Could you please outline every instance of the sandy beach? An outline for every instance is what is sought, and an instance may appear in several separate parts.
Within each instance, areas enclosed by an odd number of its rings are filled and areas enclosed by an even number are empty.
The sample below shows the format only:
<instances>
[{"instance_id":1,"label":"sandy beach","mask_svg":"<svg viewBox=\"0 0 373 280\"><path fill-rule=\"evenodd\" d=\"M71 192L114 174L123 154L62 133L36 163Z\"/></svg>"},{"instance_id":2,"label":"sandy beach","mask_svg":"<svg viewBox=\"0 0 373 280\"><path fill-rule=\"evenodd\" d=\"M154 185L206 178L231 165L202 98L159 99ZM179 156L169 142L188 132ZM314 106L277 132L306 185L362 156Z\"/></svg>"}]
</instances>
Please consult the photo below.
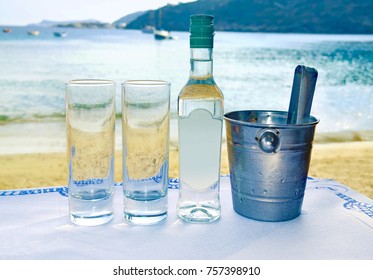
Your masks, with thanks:
<instances>
[{"instance_id":1,"label":"sandy beach","mask_svg":"<svg viewBox=\"0 0 373 280\"><path fill-rule=\"evenodd\" d=\"M314 144L309 175L315 177L333 179L351 188L368 197L373 198L373 141L354 141L356 142L332 143L320 143ZM12 189L51 186L57 186L66 185L67 179L67 162L65 153L31 153L29 154L16 154L0 155L0 189ZM178 177L178 150L172 147L170 149L169 161L170 165L169 172L169 176L173 178ZM122 154L120 150L116 151L115 177L115 181L121 181L122 158ZM229 170L227 154L225 144L222 151L221 174L229 174Z\"/></svg>"}]
</instances>

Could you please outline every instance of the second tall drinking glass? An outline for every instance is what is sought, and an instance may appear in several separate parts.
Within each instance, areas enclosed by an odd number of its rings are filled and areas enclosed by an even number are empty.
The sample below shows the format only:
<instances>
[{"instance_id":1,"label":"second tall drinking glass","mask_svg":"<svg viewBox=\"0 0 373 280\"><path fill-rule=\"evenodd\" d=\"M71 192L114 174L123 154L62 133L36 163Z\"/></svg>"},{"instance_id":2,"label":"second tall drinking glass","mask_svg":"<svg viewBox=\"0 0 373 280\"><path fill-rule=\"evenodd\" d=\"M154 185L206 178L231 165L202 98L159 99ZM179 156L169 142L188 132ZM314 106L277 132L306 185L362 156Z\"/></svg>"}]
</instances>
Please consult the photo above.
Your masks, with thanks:
<instances>
[{"instance_id":1,"label":"second tall drinking glass","mask_svg":"<svg viewBox=\"0 0 373 280\"><path fill-rule=\"evenodd\" d=\"M167 215L168 162L169 128L170 90L170 83L163 81L151 81L126 81L122 83L122 117L123 139L123 179L124 201L124 220L133 224L153 224L161 221L165 219Z\"/></svg>"}]
</instances>

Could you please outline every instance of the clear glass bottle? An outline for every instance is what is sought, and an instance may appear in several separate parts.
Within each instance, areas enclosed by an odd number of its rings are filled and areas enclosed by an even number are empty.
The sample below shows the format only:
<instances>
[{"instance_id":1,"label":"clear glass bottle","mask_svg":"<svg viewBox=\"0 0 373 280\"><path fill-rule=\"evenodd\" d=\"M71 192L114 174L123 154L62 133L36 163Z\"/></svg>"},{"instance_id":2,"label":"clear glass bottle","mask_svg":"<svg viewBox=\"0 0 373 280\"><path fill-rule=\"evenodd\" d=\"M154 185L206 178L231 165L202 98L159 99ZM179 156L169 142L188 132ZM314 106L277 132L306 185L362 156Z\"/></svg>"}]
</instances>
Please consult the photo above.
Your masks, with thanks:
<instances>
[{"instance_id":1,"label":"clear glass bottle","mask_svg":"<svg viewBox=\"0 0 373 280\"><path fill-rule=\"evenodd\" d=\"M216 84L213 77L213 62L212 58L214 29L213 24L213 16L205 15L192 15L190 30L191 70L189 79L179 95L178 100L179 153L179 166L180 186L177 210L178 216L185 221L189 222L204 223L212 222L219 219L221 210L219 194L220 190L220 166L223 117L223 94Z\"/></svg>"}]
</instances>

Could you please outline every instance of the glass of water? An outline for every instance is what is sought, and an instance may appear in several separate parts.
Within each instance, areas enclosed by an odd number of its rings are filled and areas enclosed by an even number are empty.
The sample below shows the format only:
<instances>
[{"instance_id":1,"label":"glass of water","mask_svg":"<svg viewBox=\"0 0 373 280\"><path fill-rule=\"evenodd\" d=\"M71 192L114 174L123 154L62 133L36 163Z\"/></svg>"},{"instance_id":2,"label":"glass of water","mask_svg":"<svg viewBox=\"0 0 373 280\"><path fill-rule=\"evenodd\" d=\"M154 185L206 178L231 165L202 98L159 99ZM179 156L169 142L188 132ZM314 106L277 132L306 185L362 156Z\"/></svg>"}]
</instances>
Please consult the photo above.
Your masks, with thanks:
<instances>
[{"instance_id":1,"label":"glass of water","mask_svg":"<svg viewBox=\"0 0 373 280\"><path fill-rule=\"evenodd\" d=\"M115 82L108 80L73 80L66 83L66 114L67 136L68 181L69 212L72 223L85 226L93 226L103 224L111 220L113 216L112 206L114 185L115 119Z\"/></svg>"},{"instance_id":2,"label":"glass of water","mask_svg":"<svg viewBox=\"0 0 373 280\"><path fill-rule=\"evenodd\" d=\"M170 83L165 81L143 80L131 80L122 83L122 115L123 147L123 179L124 201L124 218L126 222L133 224L152 224L157 223L165 219L167 215L168 162L169 129L170 91Z\"/></svg>"}]
</instances>

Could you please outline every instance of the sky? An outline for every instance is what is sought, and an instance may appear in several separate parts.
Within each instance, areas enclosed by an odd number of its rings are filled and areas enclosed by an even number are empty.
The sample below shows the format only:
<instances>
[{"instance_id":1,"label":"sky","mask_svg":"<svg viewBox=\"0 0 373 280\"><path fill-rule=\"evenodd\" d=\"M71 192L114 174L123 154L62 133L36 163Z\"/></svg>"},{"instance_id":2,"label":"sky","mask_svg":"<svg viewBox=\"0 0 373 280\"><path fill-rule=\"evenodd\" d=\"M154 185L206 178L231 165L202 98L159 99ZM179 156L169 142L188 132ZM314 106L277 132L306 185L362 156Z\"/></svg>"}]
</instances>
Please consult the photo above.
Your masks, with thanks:
<instances>
[{"instance_id":1,"label":"sky","mask_svg":"<svg viewBox=\"0 0 373 280\"><path fill-rule=\"evenodd\" d=\"M134 12L155 9L169 4L176 4L180 2L190 2L195 0L0 0L0 25L26 25L32 23L38 23L43 20L63 21L95 19L104 22L112 22L126 15Z\"/></svg>"}]
</instances>

